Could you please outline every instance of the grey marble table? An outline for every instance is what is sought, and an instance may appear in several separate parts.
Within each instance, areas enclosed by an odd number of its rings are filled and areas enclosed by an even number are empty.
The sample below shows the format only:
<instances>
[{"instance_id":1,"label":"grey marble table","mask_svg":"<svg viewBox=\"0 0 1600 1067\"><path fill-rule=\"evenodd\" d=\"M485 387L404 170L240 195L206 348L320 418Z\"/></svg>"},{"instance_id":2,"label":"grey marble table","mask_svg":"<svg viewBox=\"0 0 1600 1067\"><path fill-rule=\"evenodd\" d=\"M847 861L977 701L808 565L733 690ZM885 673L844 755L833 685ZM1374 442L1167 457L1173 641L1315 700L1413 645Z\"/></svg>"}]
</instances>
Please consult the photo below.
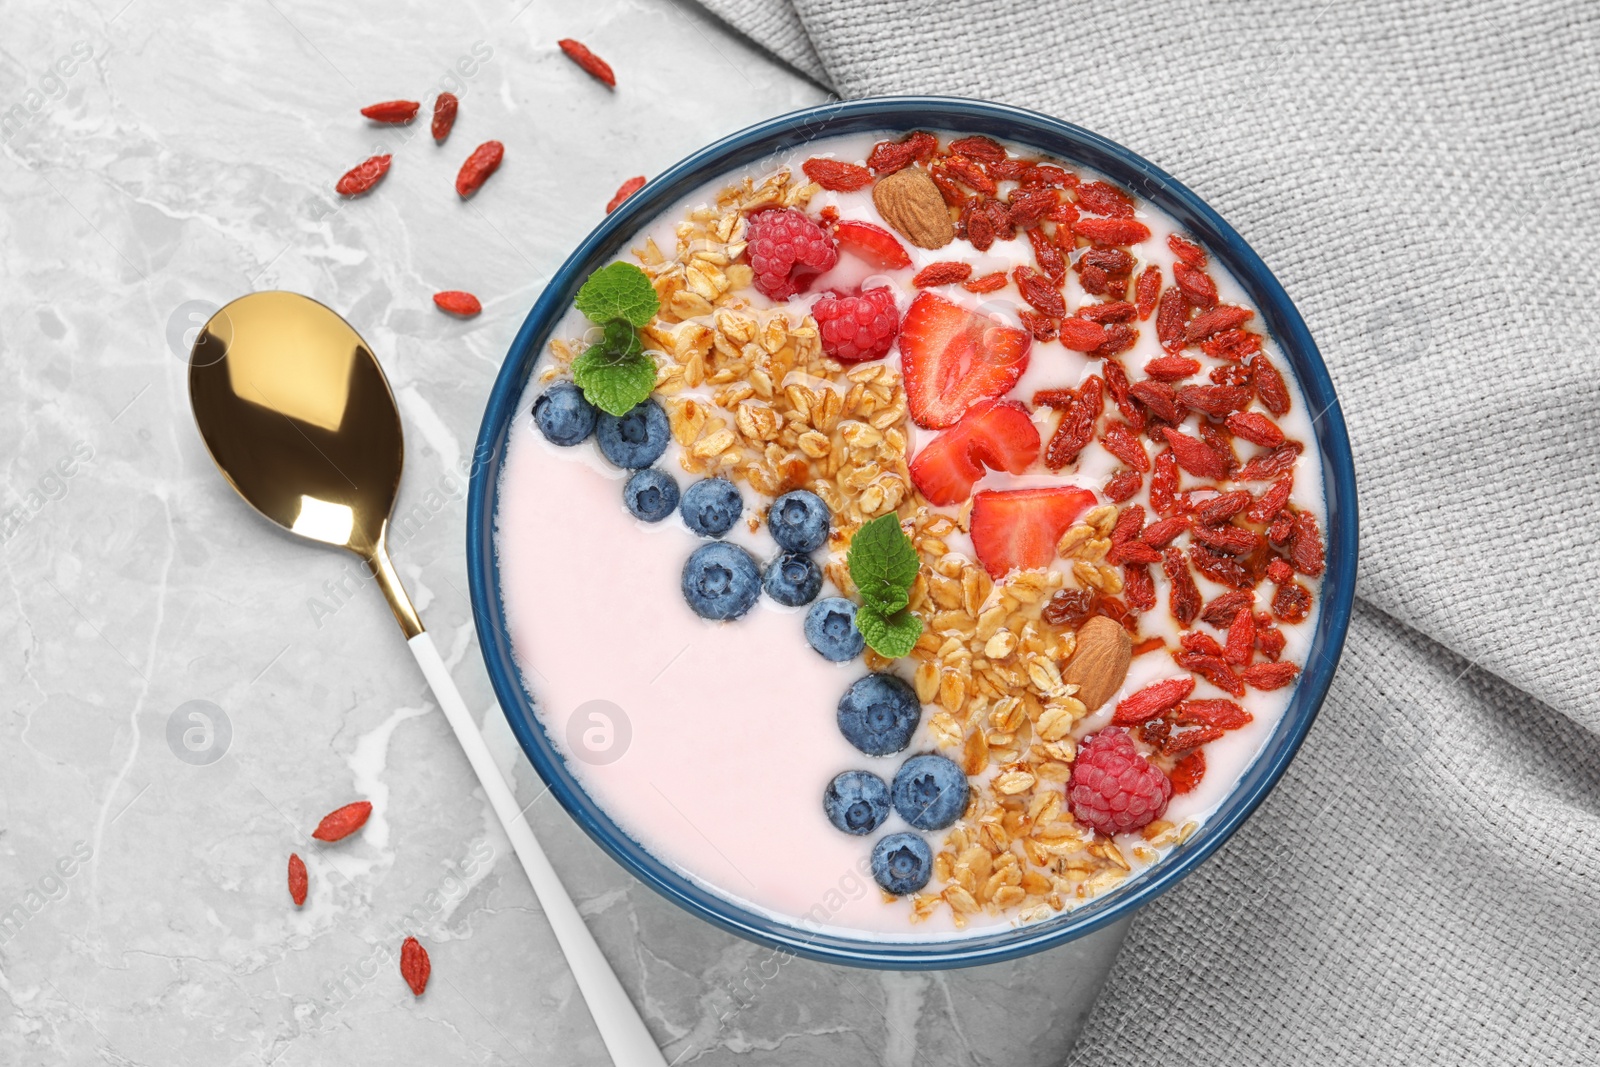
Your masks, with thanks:
<instances>
[{"instance_id":1,"label":"grey marble table","mask_svg":"<svg viewBox=\"0 0 1600 1067\"><path fill-rule=\"evenodd\" d=\"M640 886L596 848L543 791L496 708L475 640L464 581L462 466L500 359L543 281L592 225L622 178L655 172L713 138L825 95L692 8L672 2L371 2L113 0L13 3L0 10L0 372L0 539L0 1064L606 1064L607 1058L530 889L380 599L351 559L281 537L240 503L213 470L187 413L183 357L194 330L217 304L254 289L293 288L338 308L377 349L400 401L410 446L401 502L415 529L396 554L406 582L568 886L671 1060L681 1063L1059 1064L1121 938L1120 928L1015 964L952 973L884 974L790 961L706 927ZM461 116L449 145L437 150L424 130L368 127L356 109L377 99L429 97L443 86L462 96ZM493 137L507 144L506 165L468 205L452 195L453 172L472 145ZM377 805L365 832L334 850L307 838L320 814L358 795ZM344 169L381 148L396 156L380 195L341 204L331 188ZM421 1000L405 990L393 957L408 932L431 946L434 982ZM553 45L564 35L586 40L619 71L614 94L579 73ZM311 901L298 913L287 901L283 867L291 849L314 857ZM429 295L447 287L479 293L486 312L464 324L435 312Z\"/></svg>"}]
</instances>

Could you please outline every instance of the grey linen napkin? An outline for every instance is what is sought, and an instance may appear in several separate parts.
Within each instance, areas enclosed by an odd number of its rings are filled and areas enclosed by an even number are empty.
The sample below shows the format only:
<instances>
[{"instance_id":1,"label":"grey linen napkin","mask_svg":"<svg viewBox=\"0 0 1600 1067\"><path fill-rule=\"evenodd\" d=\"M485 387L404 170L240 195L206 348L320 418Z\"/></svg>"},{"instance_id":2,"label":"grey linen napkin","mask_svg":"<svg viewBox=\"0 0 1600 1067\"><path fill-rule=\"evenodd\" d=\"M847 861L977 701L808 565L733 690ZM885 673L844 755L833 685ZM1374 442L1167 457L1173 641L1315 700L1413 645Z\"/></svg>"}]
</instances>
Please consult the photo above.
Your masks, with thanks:
<instances>
[{"instance_id":1,"label":"grey linen napkin","mask_svg":"<svg viewBox=\"0 0 1600 1067\"><path fill-rule=\"evenodd\" d=\"M706 0L711 10L844 96L922 92L983 97L1041 110L1116 139L1170 171L1215 206L1265 258L1304 314L1330 366L1354 444L1362 520L1358 605L1333 690L1300 755L1272 796L1220 853L1139 916L1071 1062L1085 1064L1594 1063L1600 1058L1600 587L1596 257L1600 237L1600 5L1486 0L1280 0L1194 5L902 0Z\"/></svg>"}]
</instances>

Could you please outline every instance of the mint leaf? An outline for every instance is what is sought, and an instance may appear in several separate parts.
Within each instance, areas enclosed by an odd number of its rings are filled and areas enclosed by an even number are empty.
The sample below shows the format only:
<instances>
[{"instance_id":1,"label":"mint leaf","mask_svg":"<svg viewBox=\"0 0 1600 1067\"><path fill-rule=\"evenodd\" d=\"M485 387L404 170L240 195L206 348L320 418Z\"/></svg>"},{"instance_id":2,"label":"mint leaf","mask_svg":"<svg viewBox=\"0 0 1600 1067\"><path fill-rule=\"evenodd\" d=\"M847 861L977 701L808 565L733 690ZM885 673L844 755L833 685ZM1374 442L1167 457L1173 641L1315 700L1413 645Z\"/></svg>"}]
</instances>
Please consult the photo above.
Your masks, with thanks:
<instances>
[{"instance_id":1,"label":"mint leaf","mask_svg":"<svg viewBox=\"0 0 1600 1067\"><path fill-rule=\"evenodd\" d=\"M604 341L586 349L572 364L573 381L581 388L589 402L612 415L621 416L648 397L654 389L656 378L656 364L652 358L644 354L638 334L627 321L614 319L606 323Z\"/></svg>"},{"instance_id":2,"label":"mint leaf","mask_svg":"<svg viewBox=\"0 0 1600 1067\"><path fill-rule=\"evenodd\" d=\"M905 608L888 615L883 614L869 604L859 608L856 617L856 624L869 646L885 658L896 659L907 655L911 652L922 632L923 625L920 619Z\"/></svg>"},{"instance_id":3,"label":"mint leaf","mask_svg":"<svg viewBox=\"0 0 1600 1067\"><path fill-rule=\"evenodd\" d=\"M617 262L592 273L575 296L576 308L595 323L607 323L615 319L623 320L635 327L646 326L659 310L659 299L647 275L638 267L625 262Z\"/></svg>"},{"instance_id":4,"label":"mint leaf","mask_svg":"<svg viewBox=\"0 0 1600 1067\"><path fill-rule=\"evenodd\" d=\"M891 513L870 521L859 528L852 539L847 558L850 574L862 597L864 606L872 608L881 616L889 616L909 604L909 589L918 574L919 558L910 540L901 530L897 516Z\"/></svg>"}]
</instances>

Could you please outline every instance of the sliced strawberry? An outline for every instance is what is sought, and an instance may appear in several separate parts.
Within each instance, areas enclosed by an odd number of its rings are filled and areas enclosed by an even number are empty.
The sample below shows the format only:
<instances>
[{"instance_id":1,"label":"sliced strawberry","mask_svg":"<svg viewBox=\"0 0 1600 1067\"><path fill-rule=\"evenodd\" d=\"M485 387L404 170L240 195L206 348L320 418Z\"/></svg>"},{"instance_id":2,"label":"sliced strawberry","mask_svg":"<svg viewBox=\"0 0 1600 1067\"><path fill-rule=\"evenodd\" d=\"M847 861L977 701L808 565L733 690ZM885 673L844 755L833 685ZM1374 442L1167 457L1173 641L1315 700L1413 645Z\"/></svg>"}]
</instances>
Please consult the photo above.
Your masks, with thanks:
<instances>
[{"instance_id":1,"label":"sliced strawberry","mask_svg":"<svg viewBox=\"0 0 1600 1067\"><path fill-rule=\"evenodd\" d=\"M998 579L1014 569L1046 568L1055 557L1059 540L1075 519L1095 504L1096 497L1091 491L1073 486L1047 488L1001 491L982 491L976 495L970 518L970 531L976 555L992 578Z\"/></svg>"},{"instance_id":2,"label":"sliced strawberry","mask_svg":"<svg viewBox=\"0 0 1600 1067\"><path fill-rule=\"evenodd\" d=\"M934 505L950 505L964 502L987 468L1020 474L1037 459L1041 448L1040 434L1023 406L1011 401L984 400L969 409L958 424L940 434L917 454L909 468L912 481L927 500Z\"/></svg>"},{"instance_id":3,"label":"sliced strawberry","mask_svg":"<svg viewBox=\"0 0 1600 1067\"><path fill-rule=\"evenodd\" d=\"M834 225L833 232L837 243L845 251L855 255L869 263L882 269L896 269L909 267L911 263L909 256L897 238L887 230L870 223L851 220L841 220Z\"/></svg>"},{"instance_id":4,"label":"sliced strawberry","mask_svg":"<svg viewBox=\"0 0 1600 1067\"><path fill-rule=\"evenodd\" d=\"M998 324L931 291L924 290L912 302L900 327L899 341L908 406L914 423L926 429L952 427L975 402L1005 394L1014 386L1028 366L1031 337L1028 332Z\"/></svg>"}]
</instances>

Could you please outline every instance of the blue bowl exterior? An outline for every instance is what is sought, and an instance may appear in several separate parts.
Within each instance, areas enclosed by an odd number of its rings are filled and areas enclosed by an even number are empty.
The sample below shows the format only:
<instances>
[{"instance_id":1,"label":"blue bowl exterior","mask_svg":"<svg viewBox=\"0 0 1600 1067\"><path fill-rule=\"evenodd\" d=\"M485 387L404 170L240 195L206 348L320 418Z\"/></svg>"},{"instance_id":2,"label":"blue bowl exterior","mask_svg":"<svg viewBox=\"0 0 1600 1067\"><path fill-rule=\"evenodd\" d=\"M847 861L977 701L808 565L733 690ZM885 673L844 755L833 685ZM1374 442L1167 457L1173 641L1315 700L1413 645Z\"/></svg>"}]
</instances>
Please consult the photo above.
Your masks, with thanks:
<instances>
[{"instance_id":1,"label":"blue bowl exterior","mask_svg":"<svg viewBox=\"0 0 1600 1067\"><path fill-rule=\"evenodd\" d=\"M741 937L825 962L888 969L946 968L999 962L1067 942L1118 919L1159 895L1218 848L1263 799L1291 761L1324 700L1343 645L1351 610L1357 566L1357 504L1350 446L1333 386L1309 331L1279 283L1242 237L1190 190L1142 157L1089 131L1031 111L976 100L932 97L888 97L833 103L784 115L738 132L694 154L648 183L595 229L552 278L517 334L490 396L476 447L468 504L467 551L473 612L488 672L514 734L553 794L593 840L642 881L695 915ZM1178 219L1242 285L1286 356L1314 412L1316 440L1323 466L1330 548L1319 621L1306 667L1281 723L1225 803L1196 834L1150 871L1110 894L1048 920L960 941L893 943L813 933L730 902L675 871L622 831L584 792L535 715L507 634L493 539L498 480L508 434L527 381L552 331L588 274L620 253L634 234L667 207L718 176L824 136L919 128L979 133L1035 147L1042 153L1095 169Z\"/></svg>"}]
</instances>

